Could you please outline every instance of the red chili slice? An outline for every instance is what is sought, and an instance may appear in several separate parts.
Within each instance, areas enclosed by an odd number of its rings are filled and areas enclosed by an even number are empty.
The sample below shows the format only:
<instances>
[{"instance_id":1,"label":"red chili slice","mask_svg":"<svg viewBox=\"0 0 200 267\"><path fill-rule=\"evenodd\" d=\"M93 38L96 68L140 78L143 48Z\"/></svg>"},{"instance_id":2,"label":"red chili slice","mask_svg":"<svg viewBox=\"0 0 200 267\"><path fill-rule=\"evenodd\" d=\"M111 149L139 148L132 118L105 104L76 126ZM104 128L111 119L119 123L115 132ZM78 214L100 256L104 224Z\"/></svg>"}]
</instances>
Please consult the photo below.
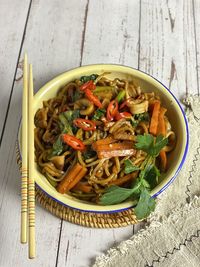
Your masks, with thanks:
<instances>
[{"instance_id":1,"label":"red chili slice","mask_svg":"<svg viewBox=\"0 0 200 267\"><path fill-rule=\"evenodd\" d=\"M115 116L115 118L117 121L123 118L131 118L132 116L132 114L128 112L123 112L119 113L119 111Z\"/></svg>"},{"instance_id":2,"label":"red chili slice","mask_svg":"<svg viewBox=\"0 0 200 267\"><path fill-rule=\"evenodd\" d=\"M107 109L107 119L108 121L112 121L117 113L118 111L118 104L117 100L114 100L110 102Z\"/></svg>"},{"instance_id":3,"label":"red chili slice","mask_svg":"<svg viewBox=\"0 0 200 267\"><path fill-rule=\"evenodd\" d=\"M62 134L62 138L63 142L67 144L73 148L73 149L82 151L83 150L85 149L85 146L83 142L79 139L71 135L67 134Z\"/></svg>"},{"instance_id":4,"label":"red chili slice","mask_svg":"<svg viewBox=\"0 0 200 267\"><path fill-rule=\"evenodd\" d=\"M96 129L96 126L94 122L90 120L86 119L78 118L74 120L73 123L78 127L86 131L92 131Z\"/></svg>"},{"instance_id":5,"label":"red chili slice","mask_svg":"<svg viewBox=\"0 0 200 267\"><path fill-rule=\"evenodd\" d=\"M85 91L86 89L93 90L97 87L96 86L92 80L89 81L80 86L80 90Z\"/></svg>"},{"instance_id":6,"label":"red chili slice","mask_svg":"<svg viewBox=\"0 0 200 267\"><path fill-rule=\"evenodd\" d=\"M102 104L99 100L97 96L95 96L87 87L85 90L85 94L89 100L97 106L97 107L102 108Z\"/></svg>"}]
</instances>

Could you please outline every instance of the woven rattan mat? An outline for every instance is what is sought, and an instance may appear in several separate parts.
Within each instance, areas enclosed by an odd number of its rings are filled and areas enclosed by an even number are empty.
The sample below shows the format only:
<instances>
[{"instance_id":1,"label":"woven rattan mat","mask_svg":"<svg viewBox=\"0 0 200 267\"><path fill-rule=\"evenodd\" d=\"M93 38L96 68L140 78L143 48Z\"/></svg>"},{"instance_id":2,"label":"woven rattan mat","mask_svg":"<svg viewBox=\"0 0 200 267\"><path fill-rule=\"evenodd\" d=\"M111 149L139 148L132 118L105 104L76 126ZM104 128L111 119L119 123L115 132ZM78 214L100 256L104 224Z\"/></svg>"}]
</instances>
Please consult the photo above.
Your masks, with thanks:
<instances>
[{"instance_id":1,"label":"woven rattan mat","mask_svg":"<svg viewBox=\"0 0 200 267\"><path fill-rule=\"evenodd\" d=\"M36 185L36 198L37 202L50 212L58 217L70 222L73 223L84 226L96 228L116 228L138 223L138 222L132 208L121 212L111 213L101 213L87 212L74 209L61 204L50 197ZM21 158L18 145L18 140L16 145L17 163L21 172Z\"/></svg>"}]
</instances>

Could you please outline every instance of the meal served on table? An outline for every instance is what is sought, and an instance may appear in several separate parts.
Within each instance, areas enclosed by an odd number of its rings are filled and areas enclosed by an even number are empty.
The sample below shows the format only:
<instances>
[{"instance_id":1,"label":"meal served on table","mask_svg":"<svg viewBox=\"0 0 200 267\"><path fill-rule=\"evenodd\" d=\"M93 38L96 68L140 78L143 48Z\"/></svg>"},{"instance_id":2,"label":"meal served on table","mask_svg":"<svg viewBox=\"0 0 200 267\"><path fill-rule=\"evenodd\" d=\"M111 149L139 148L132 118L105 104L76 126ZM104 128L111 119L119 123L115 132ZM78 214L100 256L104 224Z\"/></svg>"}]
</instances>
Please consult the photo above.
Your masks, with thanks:
<instances>
[{"instance_id":1,"label":"meal served on table","mask_svg":"<svg viewBox=\"0 0 200 267\"><path fill-rule=\"evenodd\" d=\"M82 200L103 205L117 204L131 198L138 204L135 208L138 218L142 218L150 213L154 208L155 204L149 193L159 182L161 173L166 171L168 167L167 154L174 148L176 137L167 116L167 110L163 105L158 95L153 92L143 92L140 86L135 85L133 81L116 78L112 79L107 78L108 72L100 75L92 74L70 82L60 89L55 97L43 102L43 107L38 110L35 115L35 154L37 163L41 171L56 190L62 194L66 193Z\"/></svg>"}]
</instances>

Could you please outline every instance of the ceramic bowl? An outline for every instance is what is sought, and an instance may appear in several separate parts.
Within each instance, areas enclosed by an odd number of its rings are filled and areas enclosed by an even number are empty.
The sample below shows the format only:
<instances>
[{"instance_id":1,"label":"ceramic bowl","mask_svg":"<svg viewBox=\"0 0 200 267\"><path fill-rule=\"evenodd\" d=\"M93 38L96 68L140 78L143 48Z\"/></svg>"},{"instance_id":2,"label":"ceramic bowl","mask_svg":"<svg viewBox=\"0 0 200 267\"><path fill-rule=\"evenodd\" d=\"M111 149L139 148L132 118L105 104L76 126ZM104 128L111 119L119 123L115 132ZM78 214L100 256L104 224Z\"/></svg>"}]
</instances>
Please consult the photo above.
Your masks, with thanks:
<instances>
[{"instance_id":1,"label":"ceramic bowl","mask_svg":"<svg viewBox=\"0 0 200 267\"><path fill-rule=\"evenodd\" d=\"M109 77L113 78L117 77L123 79L133 79L137 85L138 83L144 92L154 92L159 95L163 104L167 109L167 115L177 138L176 148L168 156L169 167L166 173L162 175L161 181L151 192L151 196L156 197L169 186L175 178L182 167L185 160L188 148L188 141L189 137L187 121L180 104L173 94L159 81L143 72L129 67L118 65L106 65L92 65L80 67L66 72L58 76L46 84L38 91L34 97L34 114L38 109L42 107L42 102L55 96L57 92L62 86L71 81L84 75L88 75L94 73L110 72ZM64 205L80 210L96 212L112 212L121 211L129 208L134 204L130 201L127 201L120 204L105 206L84 202L66 194L63 195L57 192L55 188L51 186L47 179L40 172L35 163L35 181L38 187L50 197ZM20 151L22 141L20 137L22 132L19 129L18 142Z\"/></svg>"}]
</instances>

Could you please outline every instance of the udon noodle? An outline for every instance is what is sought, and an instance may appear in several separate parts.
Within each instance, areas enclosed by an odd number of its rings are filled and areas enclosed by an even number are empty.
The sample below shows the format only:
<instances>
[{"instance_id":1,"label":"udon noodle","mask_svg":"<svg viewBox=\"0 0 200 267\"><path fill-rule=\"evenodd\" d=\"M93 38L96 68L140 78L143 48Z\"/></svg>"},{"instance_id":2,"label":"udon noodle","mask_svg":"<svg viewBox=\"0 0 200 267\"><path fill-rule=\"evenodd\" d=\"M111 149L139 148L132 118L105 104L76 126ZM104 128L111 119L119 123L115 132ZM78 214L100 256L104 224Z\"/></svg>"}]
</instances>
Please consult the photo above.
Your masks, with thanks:
<instances>
[{"instance_id":1,"label":"udon noodle","mask_svg":"<svg viewBox=\"0 0 200 267\"><path fill-rule=\"evenodd\" d=\"M117 185L123 187L128 188L138 175L138 171L136 170L130 173L125 173L125 163L129 160L133 165L141 168L147 156L147 153L134 147L137 136L150 133L155 137L159 131L168 138L169 142L163 149L164 158L161 154L156 160L156 164L160 171L166 171L167 167L167 160L166 153L170 152L174 147L176 138L166 114L167 110L163 107L159 96L152 92L148 93L142 92L140 86L136 86L133 81L116 78L112 80L106 77L107 73L100 75L95 75L85 76L68 83L60 89L55 97L43 102L43 107L38 110L35 115L35 157L40 170L46 177L51 184L61 193L66 193L80 199L93 202L98 203L100 197L110 185ZM157 117L158 124L151 127L153 110L156 103L159 103L159 112L158 117L163 113L164 123L159 126L159 119Z\"/></svg>"}]
</instances>

